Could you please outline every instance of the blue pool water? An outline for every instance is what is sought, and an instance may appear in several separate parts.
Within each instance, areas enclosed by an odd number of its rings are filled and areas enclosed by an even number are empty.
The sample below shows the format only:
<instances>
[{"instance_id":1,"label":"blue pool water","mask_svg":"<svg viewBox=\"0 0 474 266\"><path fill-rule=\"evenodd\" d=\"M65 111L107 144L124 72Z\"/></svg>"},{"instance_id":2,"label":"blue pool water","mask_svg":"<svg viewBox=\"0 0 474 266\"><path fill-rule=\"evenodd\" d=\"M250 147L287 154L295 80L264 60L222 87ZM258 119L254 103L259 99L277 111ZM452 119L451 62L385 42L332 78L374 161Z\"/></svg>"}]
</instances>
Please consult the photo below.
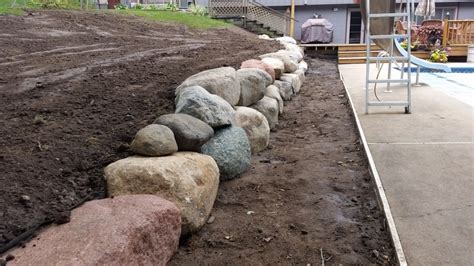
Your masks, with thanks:
<instances>
[{"instance_id":1,"label":"blue pool water","mask_svg":"<svg viewBox=\"0 0 474 266\"><path fill-rule=\"evenodd\" d=\"M451 67L452 73L474 73L474 67ZM420 68L420 72L423 73L445 73L442 71L429 69L427 68ZM412 73L416 73L417 69L416 67L411 67L411 71ZM408 72L408 68L406 66L404 69L404 72Z\"/></svg>"}]
</instances>

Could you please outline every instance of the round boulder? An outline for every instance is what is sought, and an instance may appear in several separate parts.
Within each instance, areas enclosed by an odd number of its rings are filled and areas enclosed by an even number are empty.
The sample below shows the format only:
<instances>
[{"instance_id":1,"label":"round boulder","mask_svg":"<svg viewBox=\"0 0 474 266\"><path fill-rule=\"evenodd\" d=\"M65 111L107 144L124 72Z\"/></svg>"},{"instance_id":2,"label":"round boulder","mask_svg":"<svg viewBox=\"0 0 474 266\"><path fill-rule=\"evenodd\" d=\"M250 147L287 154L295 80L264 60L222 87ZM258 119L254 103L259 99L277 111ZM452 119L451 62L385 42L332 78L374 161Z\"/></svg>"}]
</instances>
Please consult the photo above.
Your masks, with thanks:
<instances>
[{"instance_id":1,"label":"round boulder","mask_svg":"<svg viewBox=\"0 0 474 266\"><path fill-rule=\"evenodd\" d=\"M301 61L298 65L298 69L302 69L304 73L306 73L308 69L308 65L305 61Z\"/></svg>"},{"instance_id":2,"label":"round boulder","mask_svg":"<svg viewBox=\"0 0 474 266\"><path fill-rule=\"evenodd\" d=\"M284 50L277 51L279 52L265 54L260 56L261 59L267 58L267 57L279 59L284 63L284 71L289 73L293 72L297 70L298 66L296 61L290 58L290 56L289 52Z\"/></svg>"},{"instance_id":3,"label":"round boulder","mask_svg":"<svg viewBox=\"0 0 474 266\"><path fill-rule=\"evenodd\" d=\"M201 146L209 140L214 134L214 130L209 125L202 121L196 118L186 114L167 114L159 117L154 121L154 124L158 124L166 126L172 130L174 134L179 151L199 151Z\"/></svg>"},{"instance_id":4,"label":"round boulder","mask_svg":"<svg viewBox=\"0 0 474 266\"><path fill-rule=\"evenodd\" d=\"M278 87L280 95L281 96L283 100L288 101L292 99L293 91L291 83L289 82L284 81L276 80L273 85L274 85L277 87Z\"/></svg>"},{"instance_id":5,"label":"round boulder","mask_svg":"<svg viewBox=\"0 0 474 266\"><path fill-rule=\"evenodd\" d=\"M272 81L276 80L275 79L275 72L273 68L270 65L266 64L259 60L253 59L252 59L242 62L240 69L250 68L257 68L263 70L269 74L272 78Z\"/></svg>"},{"instance_id":6,"label":"round boulder","mask_svg":"<svg viewBox=\"0 0 474 266\"><path fill-rule=\"evenodd\" d=\"M240 85L237 79L235 69L231 67L222 67L220 68L212 69L201 72L191 76L184 81L176 90L176 94L179 94L180 89L184 88L197 85L202 87L211 93L219 96L228 102L232 105L236 105L239 99L240 93Z\"/></svg>"},{"instance_id":7,"label":"round boulder","mask_svg":"<svg viewBox=\"0 0 474 266\"><path fill-rule=\"evenodd\" d=\"M234 117L233 125L240 127L244 129L248 137L250 143L252 154L263 150L268 146L269 142L270 132L270 128L267 120L263 114L258 111L248 107L236 107L236 113Z\"/></svg>"},{"instance_id":8,"label":"round boulder","mask_svg":"<svg viewBox=\"0 0 474 266\"><path fill-rule=\"evenodd\" d=\"M232 127L227 127L216 130L215 135L206 143L201 148L201 152L214 158L219 168L221 180L227 180L235 178L246 171L251 166L251 149L249 141L245 131L241 127L230 126Z\"/></svg>"},{"instance_id":9,"label":"round boulder","mask_svg":"<svg viewBox=\"0 0 474 266\"><path fill-rule=\"evenodd\" d=\"M276 58L266 57L261 60L264 64L268 65L274 70L275 74L275 79L279 79L282 74L284 73L285 69L285 67L283 61Z\"/></svg>"},{"instance_id":10,"label":"round boulder","mask_svg":"<svg viewBox=\"0 0 474 266\"><path fill-rule=\"evenodd\" d=\"M244 69L239 69L237 72L237 77L240 82L241 87L241 91L240 98L238 104L240 106L248 106L253 104L262 98L263 98L265 92L265 88L272 83L272 78L268 73L263 70L256 68L246 68Z\"/></svg>"},{"instance_id":11,"label":"round boulder","mask_svg":"<svg viewBox=\"0 0 474 266\"><path fill-rule=\"evenodd\" d=\"M134 156L125 158L115 162L107 166L104 171L107 185L107 192L109 196L113 196L133 194L150 194L162 197L176 204L180 210L182 223L182 235L187 235L197 231L205 224L212 209L217 193L219 181L219 171L215 161L211 157L201 154L193 152L178 152L170 156L162 157L146 157Z\"/></svg>"},{"instance_id":12,"label":"round boulder","mask_svg":"<svg viewBox=\"0 0 474 266\"><path fill-rule=\"evenodd\" d=\"M270 129L274 129L278 123L278 118L279 110L278 101L272 98L265 96L262 99L255 104L251 106L250 107L258 111L264 115L269 123Z\"/></svg>"},{"instance_id":13,"label":"round boulder","mask_svg":"<svg viewBox=\"0 0 474 266\"><path fill-rule=\"evenodd\" d=\"M294 94L298 94L301 88L302 84L300 78L298 74L288 73L284 73L280 78L281 81L285 81L291 83L293 90Z\"/></svg>"},{"instance_id":14,"label":"round boulder","mask_svg":"<svg viewBox=\"0 0 474 266\"><path fill-rule=\"evenodd\" d=\"M274 85L271 85L266 88L265 95L278 101L279 110L279 114L282 114L283 112L284 107L283 100L279 92L279 88Z\"/></svg>"},{"instance_id":15,"label":"round boulder","mask_svg":"<svg viewBox=\"0 0 474 266\"><path fill-rule=\"evenodd\" d=\"M276 40L283 44L286 43L297 44L297 41L293 38L288 36L284 36L282 37L276 38Z\"/></svg>"},{"instance_id":16,"label":"round boulder","mask_svg":"<svg viewBox=\"0 0 474 266\"><path fill-rule=\"evenodd\" d=\"M159 156L168 155L178 151L178 147L174 137L173 131L166 126L153 124L145 127L139 130L135 136L130 146L131 149L134 153L146 156Z\"/></svg>"},{"instance_id":17,"label":"round boulder","mask_svg":"<svg viewBox=\"0 0 474 266\"><path fill-rule=\"evenodd\" d=\"M219 96L211 94L200 86L192 86L190 87L182 88L176 98L176 108L175 113L187 114L203 121L214 128L223 126L230 125L235 111L230 104Z\"/></svg>"}]
</instances>

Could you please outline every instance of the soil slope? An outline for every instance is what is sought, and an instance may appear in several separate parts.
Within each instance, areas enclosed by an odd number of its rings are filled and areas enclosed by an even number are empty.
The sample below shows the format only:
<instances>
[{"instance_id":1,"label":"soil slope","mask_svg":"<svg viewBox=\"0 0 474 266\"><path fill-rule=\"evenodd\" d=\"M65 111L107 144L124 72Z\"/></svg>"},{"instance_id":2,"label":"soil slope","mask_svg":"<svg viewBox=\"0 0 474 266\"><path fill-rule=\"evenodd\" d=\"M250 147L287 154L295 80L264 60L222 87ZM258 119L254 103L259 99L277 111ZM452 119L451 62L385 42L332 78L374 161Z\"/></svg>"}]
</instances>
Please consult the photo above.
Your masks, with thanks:
<instances>
[{"instance_id":1,"label":"soil slope","mask_svg":"<svg viewBox=\"0 0 474 266\"><path fill-rule=\"evenodd\" d=\"M238 67L243 61L274 50L279 46L270 42L258 40L253 36L240 34L237 29L221 29L202 31L178 25L152 22L144 19L110 14L60 11L33 13L20 17L0 16L0 74L0 176L0 248L14 238L28 229L66 214L60 214L88 199L105 196L102 170L106 165L128 155L128 144L138 129L150 123L159 115L173 111L174 88L187 77L202 70L224 66Z\"/></svg>"}]
</instances>

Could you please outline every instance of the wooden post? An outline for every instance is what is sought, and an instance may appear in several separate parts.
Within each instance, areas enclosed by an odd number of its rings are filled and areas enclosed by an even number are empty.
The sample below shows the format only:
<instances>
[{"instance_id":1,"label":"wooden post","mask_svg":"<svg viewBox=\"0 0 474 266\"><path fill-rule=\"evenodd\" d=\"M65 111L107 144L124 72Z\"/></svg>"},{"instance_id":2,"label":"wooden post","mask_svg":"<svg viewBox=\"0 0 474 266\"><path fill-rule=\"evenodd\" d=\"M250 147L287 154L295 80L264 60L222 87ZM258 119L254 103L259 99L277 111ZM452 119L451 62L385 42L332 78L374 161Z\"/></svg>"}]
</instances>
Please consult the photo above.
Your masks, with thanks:
<instances>
[{"instance_id":1,"label":"wooden post","mask_svg":"<svg viewBox=\"0 0 474 266\"><path fill-rule=\"evenodd\" d=\"M444 21L443 34L442 45L444 48L448 46L447 45L449 34L449 22L446 18Z\"/></svg>"},{"instance_id":2,"label":"wooden post","mask_svg":"<svg viewBox=\"0 0 474 266\"><path fill-rule=\"evenodd\" d=\"M294 37L294 30L295 24L294 26L295 12L295 0L291 0L291 5L290 18L291 16L290 25L290 34L289 32L290 37Z\"/></svg>"}]
</instances>

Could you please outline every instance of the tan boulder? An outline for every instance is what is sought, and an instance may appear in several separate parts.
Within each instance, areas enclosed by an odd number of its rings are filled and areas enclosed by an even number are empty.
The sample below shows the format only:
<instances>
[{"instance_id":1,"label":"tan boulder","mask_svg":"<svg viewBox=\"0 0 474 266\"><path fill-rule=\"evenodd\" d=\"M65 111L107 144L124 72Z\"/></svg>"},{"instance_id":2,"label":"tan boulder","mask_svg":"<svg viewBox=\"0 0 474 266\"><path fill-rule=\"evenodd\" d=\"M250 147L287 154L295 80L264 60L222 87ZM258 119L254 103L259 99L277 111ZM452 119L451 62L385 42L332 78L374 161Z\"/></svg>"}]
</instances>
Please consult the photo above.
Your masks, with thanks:
<instances>
[{"instance_id":1,"label":"tan boulder","mask_svg":"<svg viewBox=\"0 0 474 266\"><path fill-rule=\"evenodd\" d=\"M248 107L236 107L236 113L234 117L233 124L236 126L243 128L248 137L251 148L251 152L254 153L264 150L268 146L269 142L270 132L270 128L268 122L266 118L263 114L256 110Z\"/></svg>"},{"instance_id":2,"label":"tan boulder","mask_svg":"<svg viewBox=\"0 0 474 266\"><path fill-rule=\"evenodd\" d=\"M123 159L113 163L105 168L105 176L107 183L107 191L110 196L116 196L126 194L152 194L160 196L175 203L180 208L182 217L182 234L185 235L199 230L205 223L212 209L217 193L219 181L219 171L216 162L209 156L193 152L178 152L170 156L158 157L144 157L134 156Z\"/></svg>"},{"instance_id":3,"label":"tan boulder","mask_svg":"<svg viewBox=\"0 0 474 266\"><path fill-rule=\"evenodd\" d=\"M27 243L26 247L17 249L11 252L16 258L7 265L159 265L166 265L178 247L181 228L181 222L179 210L175 204L156 196L150 195L127 195L106 199L90 201L72 211L70 223L51 226Z\"/></svg>"}]
</instances>

